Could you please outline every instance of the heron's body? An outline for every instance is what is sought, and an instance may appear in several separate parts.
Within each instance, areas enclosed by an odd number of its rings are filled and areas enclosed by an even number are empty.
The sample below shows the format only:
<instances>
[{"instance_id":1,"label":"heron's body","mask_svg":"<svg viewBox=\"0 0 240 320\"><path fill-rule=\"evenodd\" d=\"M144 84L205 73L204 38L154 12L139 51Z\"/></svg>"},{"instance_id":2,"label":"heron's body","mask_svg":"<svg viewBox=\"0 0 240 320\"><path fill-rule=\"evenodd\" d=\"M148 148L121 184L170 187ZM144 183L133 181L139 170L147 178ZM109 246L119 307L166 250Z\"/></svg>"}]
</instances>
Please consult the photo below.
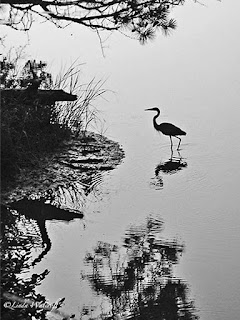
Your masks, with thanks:
<instances>
[{"instance_id":1,"label":"heron's body","mask_svg":"<svg viewBox=\"0 0 240 320\"><path fill-rule=\"evenodd\" d=\"M160 114L160 110L156 107L153 108L150 108L145 110L156 111L157 113L153 118L153 125L155 129L165 135L167 135L170 137L171 145L172 148L172 139L171 137L173 136L179 139L178 149L179 149L181 141L181 138L177 137L180 135L186 135L186 132L185 132L179 128L174 125L170 123L164 123L158 124L156 120Z\"/></svg>"}]
</instances>

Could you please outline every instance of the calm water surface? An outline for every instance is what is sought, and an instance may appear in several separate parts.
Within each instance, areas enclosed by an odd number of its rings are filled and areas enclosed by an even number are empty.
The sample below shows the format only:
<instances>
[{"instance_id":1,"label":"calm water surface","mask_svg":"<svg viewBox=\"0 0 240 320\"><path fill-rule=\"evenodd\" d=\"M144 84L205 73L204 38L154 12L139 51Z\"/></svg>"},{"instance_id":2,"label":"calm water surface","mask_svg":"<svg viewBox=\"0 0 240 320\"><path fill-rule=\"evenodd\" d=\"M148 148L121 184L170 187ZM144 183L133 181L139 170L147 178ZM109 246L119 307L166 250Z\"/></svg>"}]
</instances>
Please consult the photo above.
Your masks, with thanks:
<instances>
[{"instance_id":1,"label":"calm water surface","mask_svg":"<svg viewBox=\"0 0 240 320\"><path fill-rule=\"evenodd\" d=\"M239 318L240 278L240 265L239 246L240 242L239 185L240 178L239 161L240 156L239 139L240 100L239 93L239 61L240 49L238 41L239 17L239 4L235 1L215 2L208 7L187 5L179 13L179 29L173 36L156 41L140 48L133 40L113 38L105 60L98 54L100 46L91 47L88 33L85 40L64 31L66 43L64 49L61 38L55 53L51 44L57 39L43 38L36 35L32 40L36 47L47 48L39 58L44 60L62 54L62 60L81 54L92 67L93 74L110 77L110 89L118 91L116 100L101 107L108 129L106 135L121 144L126 156L120 165L97 181L94 191L88 195L83 206L84 220L76 220L69 222L47 222L47 229L52 245L51 250L34 268L34 272L41 272L47 268L51 272L37 289L52 302L65 296L65 309L67 313L75 313L78 318L99 318L101 314L115 314L115 318L125 319L134 314L129 301L134 301L134 297L121 294L116 289L124 283L122 269L130 274L134 269L138 274L132 287L132 293L146 294L143 277L152 285L152 297L167 278L187 285L188 299L194 301L195 310L189 309L188 319L196 314L203 320L235 320ZM169 138L154 131L152 124L152 114L143 110L157 104L162 110L160 121L173 123L188 133L182 140L180 155L174 147L174 164L168 163L171 155ZM145 257L145 266L138 260L139 256ZM181 287L176 286L180 303L180 296ZM156 256L157 247L163 260ZM160 259L166 263L159 266ZM82 48L85 43L85 56Z\"/></svg>"},{"instance_id":2,"label":"calm water surface","mask_svg":"<svg viewBox=\"0 0 240 320\"><path fill-rule=\"evenodd\" d=\"M47 267L50 273L38 290L53 301L66 296L66 310L79 315L83 307L93 307L92 316L102 313L98 310L109 310L109 302L106 296L97 294L90 287L90 283L86 276L92 269L83 261L87 253L91 254L100 242L121 247L130 229L144 230L148 220L161 221L160 236L163 241L170 242L175 239L179 245L183 245L184 251L178 262L173 268L173 277L185 282L189 288L189 298L194 301L197 312L201 319L237 319L239 314L240 278L238 249L240 241L239 228L240 219L239 212L239 163L240 151L237 145L236 135L238 128L239 109L234 105L221 109L221 115L218 110L222 105L198 107L196 112L190 112L183 107L170 112L162 107L162 121L173 121L187 131L187 136L182 138L182 147L179 154L176 150L177 140L173 152L173 159L177 164L172 171L165 170L171 155L169 138L154 131L152 125L152 114L137 106L130 111L123 108L117 113L108 113L113 135L117 134L126 154L123 163L110 173L105 174L93 193L86 200L84 221L76 220L68 224L49 222L47 227L53 248L35 269L40 270Z\"/></svg>"}]
</instances>

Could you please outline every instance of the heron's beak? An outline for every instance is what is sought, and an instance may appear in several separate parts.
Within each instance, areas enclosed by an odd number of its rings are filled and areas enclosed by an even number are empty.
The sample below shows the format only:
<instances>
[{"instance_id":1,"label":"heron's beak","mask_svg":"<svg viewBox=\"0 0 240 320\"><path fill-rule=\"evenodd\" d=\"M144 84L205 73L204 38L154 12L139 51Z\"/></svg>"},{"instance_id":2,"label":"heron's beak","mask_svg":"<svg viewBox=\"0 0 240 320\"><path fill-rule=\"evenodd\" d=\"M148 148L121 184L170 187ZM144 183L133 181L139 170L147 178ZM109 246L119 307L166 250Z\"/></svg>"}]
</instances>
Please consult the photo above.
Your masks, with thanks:
<instances>
[{"instance_id":1,"label":"heron's beak","mask_svg":"<svg viewBox=\"0 0 240 320\"><path fill-rule=\"evenodd\" d=\"M147 109L146 109L143 111L148 111L153 109L149 108Z\"/></svg>"}]
</instances>

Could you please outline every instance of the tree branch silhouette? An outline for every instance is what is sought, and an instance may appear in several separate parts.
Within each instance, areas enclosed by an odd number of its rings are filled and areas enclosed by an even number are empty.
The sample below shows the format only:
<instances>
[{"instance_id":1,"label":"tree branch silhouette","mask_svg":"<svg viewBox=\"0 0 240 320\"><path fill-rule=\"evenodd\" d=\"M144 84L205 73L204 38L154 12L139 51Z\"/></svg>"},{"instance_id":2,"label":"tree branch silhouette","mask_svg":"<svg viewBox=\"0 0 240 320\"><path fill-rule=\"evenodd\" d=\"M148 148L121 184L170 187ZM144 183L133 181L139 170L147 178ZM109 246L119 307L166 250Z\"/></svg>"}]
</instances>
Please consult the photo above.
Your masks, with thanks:
<instances>
[{"instance_id":1,"label":"tree branch silhouette","mask_svg":"<svg viewBox=\"0 0 240 320\"><path fill-rule=\"evenodd\" d=\"M91 0L34 0L2 0L1 3L7 6L7 10L3 23L15 29L28 31L37 16L45 20L49 20L59 27L62 28L71 23L75 23L87 27L96 31L107 31L126 30L131 33L143 44L148 40L154 39L158 30L162 30L165 35L176 28L176 21L172 18L170 18L170 14L173 8L184 4L186 0L130 0L126 1L118 0L99 0L95 1Z\"/></svg>"}]
</instances>

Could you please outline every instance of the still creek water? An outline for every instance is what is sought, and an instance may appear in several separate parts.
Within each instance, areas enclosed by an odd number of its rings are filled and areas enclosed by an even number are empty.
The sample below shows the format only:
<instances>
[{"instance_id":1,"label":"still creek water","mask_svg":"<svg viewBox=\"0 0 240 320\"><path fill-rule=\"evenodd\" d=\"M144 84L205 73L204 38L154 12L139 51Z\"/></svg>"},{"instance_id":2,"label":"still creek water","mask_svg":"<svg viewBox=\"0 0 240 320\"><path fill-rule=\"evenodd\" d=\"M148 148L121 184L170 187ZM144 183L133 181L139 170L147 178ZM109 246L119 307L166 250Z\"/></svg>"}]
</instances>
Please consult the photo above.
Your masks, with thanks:
<instances>
[{"instance_id":1,"label":"still creek water","mask_svg":"<svg viewBox=\"0 0 240 320\"><path fill-rule=\"evenodd\" d=\"M113 39L105 61L89 44L89 35L78 41L79 31L73 36L66 33L63 43L61 34L56 52L50 50L56 42L55 31L50 32L46 23L35 29L42 33L44 27L50 38L34 35L35 47L43 50L40 59L47 60L51 53L55 60L61 53L63 60L81 52L81 48L86 47L86 57L95 72L110 77L110 89L118 91L117 101L102 107L107 126L106 137L120 143L125 153L124 159L114 170L104 171L95 176L91 182L92 189L85 195L80 180L69 178L69 184L74 186L74 197L70 190L66 206L83 212L84 217L67 222L54 219L46 221L43 232L47 232L47 250L39 259L42 249L33 220L27 230L35 245L32 253L36 259L33 266L20 275L26 278L34 273L49 272L37 287L37 292L45 296L51 304L64 297L64 305L61 309L68 314L74 313L77 319L193 319L197 316L202 320L238 320L240 312L240 262L239 247L240 243L239 184L240 178L239 161L240 157L239 138L240 101L239 96L239 44L238 40L239 26L239 3L235 1L216 3L205 10L204 6L194 8L186 6L180 15L178 32L167 39L159 39L141 48L129 39L119 41ZM183 137L180 152L176 152L176 138L171 162L170 139L154 131L152 123L153 113L143 111L157 103L162 112L159 122L171 122L187 132L187 136ZM23 230L29 223L23 219L21 223ZM50 314L50 320L58 316Z\"/></svg>"},{"instance_id":2,"label":"still creek water","mask_svg":"<svg viewBox=\"0 0 240 320\"><path fill-rule=\"evenodd\" d=\"M193 319L197 316L203 320L238 319L240 290L239 247L240 239L239 226L240 222L239 207L239 162L240 152L236 135L240 113L239 108L234 104L227 109L220 104L200 107L189 112L184 107L169 111L163 108L160 121L173 122L187 132L187 136L183 138L180 152L176 151L178 140L174 139L172 163L169 162L171 157L170 142L168 137L160 135L152 129L152 114L139 107L126 110L124 108L108 112L109 132L110 137L118 138L125 152L125 158L114 170L106 172L95 178L94 188L83 200L80 207L84 214L84 219L75 219L69 222L53 220L46 222L46 228L51 244L50 251L23 276L27 277L30 273L40 273L47 269L51 271L36 290L42 294L52 303L65 296L64 311L69 314L74 313L77 319L98 319L112 317L116 319L157 319L161 313L161 319L179 319L184 316L188 319ZM79 209L79 203L77 197L70 202L76 201ZM216 116L221 111L221 117Z\"/></svg>"}]
</instances>

